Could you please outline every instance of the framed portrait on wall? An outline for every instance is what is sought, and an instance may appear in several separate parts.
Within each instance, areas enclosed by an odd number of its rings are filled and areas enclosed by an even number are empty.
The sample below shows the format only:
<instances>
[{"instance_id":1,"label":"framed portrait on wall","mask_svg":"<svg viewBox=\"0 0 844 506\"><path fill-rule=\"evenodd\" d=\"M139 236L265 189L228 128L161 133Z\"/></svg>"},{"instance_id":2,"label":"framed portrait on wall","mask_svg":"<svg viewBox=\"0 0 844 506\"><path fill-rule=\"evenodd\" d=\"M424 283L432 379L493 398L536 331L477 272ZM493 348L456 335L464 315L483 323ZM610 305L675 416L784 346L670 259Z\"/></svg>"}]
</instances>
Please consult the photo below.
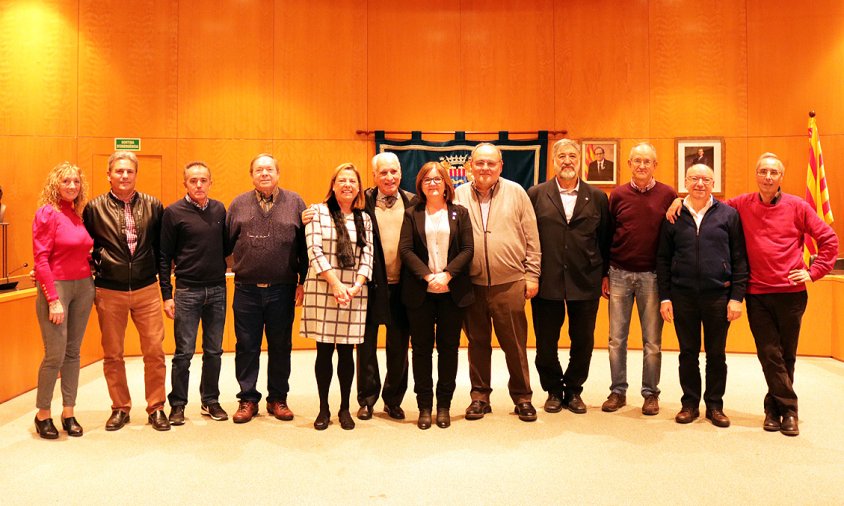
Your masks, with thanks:
<instances>
[{"instance_id":1,"label":"framed portrait on wall","mask_svg":"<svg viewBox=\"0 0 844 506\"><path fill-rule=\"evenodd\" d=\"M714 171L714 186L712 193L719 196L724 194L724 166L725 156L724 141L722 137L702 137L698 138L676 138L676 187L679 194L684 195L688 193L685 184L685 177L687 169L693 165L700 164L709 166Z\"/></svg>"},{"instance_id":2,"label":"framed portrait on wall","mask_svg":"<svg viewBox=\"0 0 844 506\"><path fill-rule=\"evenodd\" d=\"M618 139L585 139L581 141L581 175L582 179L597 186L612 186L618 183L618 149L619 143Z\"/></svg>"}]
</instances>

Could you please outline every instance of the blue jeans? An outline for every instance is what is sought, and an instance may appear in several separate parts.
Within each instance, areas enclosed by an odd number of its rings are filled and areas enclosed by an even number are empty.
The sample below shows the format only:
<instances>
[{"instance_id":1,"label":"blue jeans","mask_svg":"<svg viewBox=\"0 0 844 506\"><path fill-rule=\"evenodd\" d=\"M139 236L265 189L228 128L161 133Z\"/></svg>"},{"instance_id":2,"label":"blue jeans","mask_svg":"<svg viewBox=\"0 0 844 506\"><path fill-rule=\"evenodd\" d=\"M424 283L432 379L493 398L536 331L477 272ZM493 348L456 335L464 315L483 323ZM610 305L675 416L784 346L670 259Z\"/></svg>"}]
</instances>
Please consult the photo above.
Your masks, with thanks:
<instances>
[{"instance_id":1,"label":"blue jeans","mask_svg":"<svg viewBox=\"0 0 844 506\"><path fill-rule=\"evenodd\" d=\"M202 326L202 369L200 387L201 403L205 405L218 402L219 394L219 380L221 365L222 345L226 313L226 288L224 283L216 286L195 288L191 287L176 288L174 298L175 308L174 331L176 349L172 360L171 377L171 391L167 398L171 406L185 406L188 400L189 368L196 346L197 335L200 322Z\"/></svg>"},{"instance_id":2,"label":"blue jeans","mask_svg":"<svg viewBox=\"0 0 844 506\"><path fill-rule=\"evenodd\" d=\"M267 379L268 389L267 402L286 401L289 388L289 379L291 366L292 328L294 317L296 284L277 284L263 288L255 285L236 283L233 305L236 341L235 372L241 390L236 396L242 401L259 402L263 396L256 388L259 370L259 361L263 336L266 332L268 353Z\"/></svg>"},{"instance_id":3,"label":"blue jeans","mask_svg":"<svg viewBox=\"0 0 844 506\"><path fill-rule=\"evenodd\" d=\"M610 294L609 299L609 354L612 384L610 391L621 394L627 394L627 344L633 304L635 298L642 331L643 351L642 396L659 395L660 391L658 387L661 370L661 336L663 321L659 312L660 303L658 293L656 272L631 272L611 267L609 271Z\"/></svg>"}]
</instances>

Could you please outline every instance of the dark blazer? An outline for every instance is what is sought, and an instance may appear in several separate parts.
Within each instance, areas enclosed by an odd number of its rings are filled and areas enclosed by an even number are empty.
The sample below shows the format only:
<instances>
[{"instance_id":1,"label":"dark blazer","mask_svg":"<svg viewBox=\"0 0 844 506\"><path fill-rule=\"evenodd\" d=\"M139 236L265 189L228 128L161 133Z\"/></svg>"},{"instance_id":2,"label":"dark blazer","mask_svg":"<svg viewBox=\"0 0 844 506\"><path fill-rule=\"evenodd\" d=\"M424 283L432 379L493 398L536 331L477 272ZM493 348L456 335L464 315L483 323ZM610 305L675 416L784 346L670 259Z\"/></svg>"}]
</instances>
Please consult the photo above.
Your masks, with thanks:
<instances>
[{"instance_id":1,"label":"dark blazer","mask_svg":"<svg viewBox=\"0 0 844 506\"><path fill-rule=\"evenodd\" d=\"M380 232L375 212L378 189L375 187L365 190L365 211L370 215L373 232L373 273L372 278L368 283L367 322L375 324L391 324L392 315L390 310L388 285L383 248L381 244ZM406 210L410 208L416 201L416 196L412 193L398 189Z\"/></svg>"},{"instance_id":2,"label":"dark blazer","mask_svg":"<svg viewBox=\"0 0 844 506\"><path fill-rule=\"evenodd\" d=\"M427 265L429 259L425 229L425 203L419 202L406 211L402 228L399 249L402 261L402 301L410 308L421 307L426 297L428 284L423 278L432 272ZM450 229L448 255L448 263L444 270L453 276L449 284L449 289L453 300L458 307L465 307L474 302L474 293L468 273L474 251L473 232L468 210L461 205L449 203L447 209Z\"/></svg>"},{"instance_id":3,"label":"dark blazer","mask_svg":"<svg viewBox=\"0 0 844 506\"><path fill-rule=\"evenodd\" d=\"M597 160L590 162L588 169L588 181L599 181L603 182L606 181L611 182L613 179L613 172L614 162L605 159L603 165L603 171L598 171L598 162Z\"/></svg>"},{"instance_id":4,"label":"dark blazer","mask_svg":"<svg viewBox=\"0 0 844 506\"><path fill-rule=\"evenodd\" d=\"M608 273L611 235L608 199L604 192L581 180L577 197L571 220L567 223L556 180L552 179L528 189L528 195L533 205L537 219L542 254L538 297L551 300L592 300L600 297L602 277Z\"/></svg>"}]
</instances>

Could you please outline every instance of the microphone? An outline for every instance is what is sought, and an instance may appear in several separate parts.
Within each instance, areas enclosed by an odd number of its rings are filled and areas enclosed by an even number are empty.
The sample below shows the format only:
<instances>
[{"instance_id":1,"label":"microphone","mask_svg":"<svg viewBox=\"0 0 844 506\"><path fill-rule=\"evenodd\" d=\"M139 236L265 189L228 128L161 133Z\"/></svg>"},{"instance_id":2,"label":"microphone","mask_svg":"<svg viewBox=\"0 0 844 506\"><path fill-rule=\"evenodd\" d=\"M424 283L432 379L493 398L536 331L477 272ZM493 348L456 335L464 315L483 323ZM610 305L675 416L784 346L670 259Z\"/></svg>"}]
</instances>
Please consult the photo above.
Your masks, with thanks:
<instances>
[{"instance_id":1,"label":"microphone","mask_svg":"<svg viewBox=\"0 0 844 506\"><path fill-rule=\"evenodd\" d=\"M11 290L15 289L19 283L18 281L10 282L10 274L11 274L29 266L26 262L21 265L10 271L6 274L4 283L0 283L0 291Z\"/></svg>"}]
</instances>

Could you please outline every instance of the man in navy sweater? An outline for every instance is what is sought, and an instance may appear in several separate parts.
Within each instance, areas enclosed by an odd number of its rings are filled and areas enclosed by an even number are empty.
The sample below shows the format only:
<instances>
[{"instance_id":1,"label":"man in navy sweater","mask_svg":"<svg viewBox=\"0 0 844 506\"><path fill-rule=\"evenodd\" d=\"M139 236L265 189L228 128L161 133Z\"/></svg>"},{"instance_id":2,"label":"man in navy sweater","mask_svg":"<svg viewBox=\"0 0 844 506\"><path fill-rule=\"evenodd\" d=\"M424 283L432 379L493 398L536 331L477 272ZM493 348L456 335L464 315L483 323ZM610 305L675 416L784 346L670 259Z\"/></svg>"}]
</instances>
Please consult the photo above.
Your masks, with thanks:
<instances>
[{"instance_id":1,"label":"man in navy sweater","mask_svg":"<svg viewBox=\"0 0 844 506\"><path fill-rule=\"evenodd\" d=\"M682 389L682 408L675 418L676 423L687 424L699 417L699 405L701 398L701 380L698 360L701 343L701 324L706 355L706 387L703 396L706 406L706 417L717 427L729 427L730 421L723 411L723 396L725 391L727 372L725 349L730 322L740 317L748 278L748 269L744 237L738 211L714 199L711 195L714 184L714 171L706 165L696 164L688 169L685 180L689 193L684 200L680 216L672 223L667 220L663 223L657 256L657 272L660 300L660 313L665 321L674 323L680 347L679 364L679 376Z\"/></svg>"},{"instance_id":2,"label":"man in navy sweater","mask_svg":"<svg viewBox=\"0 0 844 506\"><path fill-rule=\"evenodd\" d=\"M166 315L174 320L175 352L172 360L171 379L171 393L167 396L172 409L169 418L171 426L184 425L185 409L188 399L189 368L196 346L198 326L202 323L202 338L203 360L200 386L201 412L215 420L225 420L229 417L219 403L219 378L221 366L222 344L226 313L225 258L228 254L225 247L225 226L226 210L221 202L208 198L208 191L212 183L210 168L202 161L193 161L184 167L184 185L187 191L185 197L165 208L162 220L160 250L159 281ZM171 282L171 264L175 264L176 288L174 297Z\"/></svg>"},{"instance_id":3,"label":"man in navy sweater","mask_svg":"<svg viewBox=\"0 0 844 506\"><path fill-rule=\"evenodd\" d=\"M235 197L230 205L226 219L227 241L232 251L232 269L235 274L235 292L232 306L236 341L235 372L240 388L238 409L233 418L234 423L246 423L258 414L258 404L263 395L257 389L262 338L265 333L267 341L267 411L279 420L290 421L295 416L287 404L291 363L292 327L294 319L294 306L301 305L304 294L303 285L308 271L308 257L301 214L305 209L304 201L297 193L278 187L279 169L277 160L271 154L263 153L256 156L249 165L254 189Z\"/></svg>"}]
</instances>

